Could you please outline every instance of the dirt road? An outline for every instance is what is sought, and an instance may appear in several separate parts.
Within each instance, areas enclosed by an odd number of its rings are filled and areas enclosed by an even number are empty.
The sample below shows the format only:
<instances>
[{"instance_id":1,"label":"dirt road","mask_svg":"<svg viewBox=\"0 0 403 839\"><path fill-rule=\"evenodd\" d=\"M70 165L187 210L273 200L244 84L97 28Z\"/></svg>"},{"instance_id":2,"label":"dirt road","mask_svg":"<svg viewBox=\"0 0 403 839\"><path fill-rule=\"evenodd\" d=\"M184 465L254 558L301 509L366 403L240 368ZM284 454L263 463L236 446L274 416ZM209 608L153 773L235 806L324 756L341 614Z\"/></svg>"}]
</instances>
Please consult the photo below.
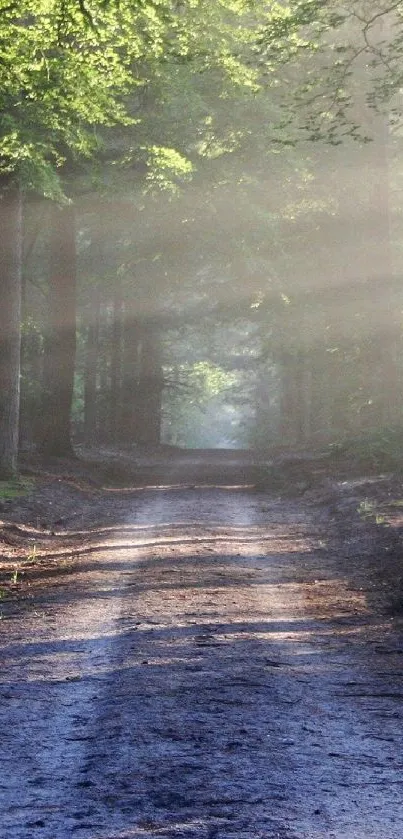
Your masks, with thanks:
<instances>
[{"instance_id":1,"label":"dirt road","mask_svg":"<svg viewBox=\"0 0 403 839\"><path fill-rule=\"evenodd\" d=\"M319 513L295 500L274 499L244 486L205 487L187 482L186 486L129 494L124 498L125 524L104 529L95 545L57 571L50 566L38 585L32 577L31 598L1 620L0 721L1 740L0 835L6 839L139 839L143 837L218 839L401 839L403 833L403 689L401 683L402 640L387 620L372 613L342 539L330 538Z\"/></svg>"}]
</instances>

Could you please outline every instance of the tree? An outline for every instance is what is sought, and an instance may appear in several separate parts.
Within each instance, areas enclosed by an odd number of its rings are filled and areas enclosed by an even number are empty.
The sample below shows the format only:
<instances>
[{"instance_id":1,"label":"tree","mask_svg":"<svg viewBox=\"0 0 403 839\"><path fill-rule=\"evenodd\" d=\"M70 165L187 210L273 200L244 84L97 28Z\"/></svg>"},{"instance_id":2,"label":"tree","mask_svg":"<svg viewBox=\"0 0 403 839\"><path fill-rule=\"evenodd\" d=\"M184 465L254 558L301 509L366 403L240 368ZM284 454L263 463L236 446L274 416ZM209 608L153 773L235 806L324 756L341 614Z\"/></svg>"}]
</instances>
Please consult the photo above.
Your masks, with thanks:
<instances>
[{"instance_id":1,"label":"tree","mask_svg":"<svg viewBox=\"0 0 403 839\"><path fill-rule=\"evenodd\" d=\"M332 186L333 208L322 197L321 158L341 140L366 135L366 126L358 127L357 91L368 107L377 105L397 88L398 39L393 36L382 44L371 39L380 16L370 8L365 19L357 3L347 12L334 3L297 1L285 5L235 2L185 4L120 2L82 4L74 0L49 6L38 1L28 27L10 10L4 19L18 72L7 81L5 100L4 165L17 181L55 197L68 190L70 199L96 185L100 194L114 189L112 215L120 202L121 231L107 230L106 247L117 252L116 267L122 280L121 301L113 287L113 271L103 281L95 259L91 275L99 278L108 329L87 337L103 351L102 373L110 406L129 381L130 364L138 392L142 319L158 315L164 323L183 295L193 293L202 310L215 312L216 320L250 316L251 323L260 322L263 351L284 370L284 385L299 381L301 369L305 383L296 402L305 403L296 424L306 435L312 433L315 370L330 362L329 348L351 368L356 347L334 345L336 321L329 318L330 304L315 286L319 252L324 266L332 250L328 240L337 238L333 219L341 220L341 192L335 176ZM161 188L167 195L160 212L155 201L149 217L148 231L143 230L144 207ZM372 86L363 85L352 69L368 57ZM296 301L313 302L316 314L305 327ZM87 391L94 398L94 358L88 366ZM297 313L297 334L286 311L288 298ZM169 234L159 237L155 232L165 212ZM385 77L385 58L395 61L388 88ZM300 139L317 141L317 152L295 144ZM316 228L324 231L331 220L331 231L318 246ZM316 334L316 346L307 345L305 333L310 330ZM77 212L80 219L92 197L87 194ZM300 194L296 200L287 184L296 181ZM290 353L286 345L299 336L299 345ZM84 156L97 163L84 172ZM158 404L159 376L154 376L155 397ZM128 338L131 320L139 333ZM135 405L130 406L130 423L135 422ZM131 315L125 326L121 319L124 310ZM309 192L309 177L315 179L316 187ZM171 199L183 189L183 200ZM346 158L354 156L346 143ZM297 223L290 205L297 207ZM285 353L277 352L282 340Z\"/></svg>"},{"instance_id":2,"label":"tree","mask_svg":"<svg viewBox=\"0 0 403 839\"><path fill-rule=\"evenodd\" d=\"M1 376L2 392L0 474L7 474L16 470L18 431L20 319L19 313L22 239L21 212L21 190L36 190L48 197L61 198L62 192L58 172L74 156L91 154L95 142L90 130L91 124L124 119L124 110L116 98L116 91L125 89L129 76L126 56L120 55L121 43L112 44L104 26L96 37L90 35L66 4L48 4L39 0L32 5L23 1L11 4L2 11L0 34L4 71L0 95L1 115L0 134L0 201L4 223L1 227L1 249L4 255L1 264L0 286L4 303L2 314L6 320L3 331Z\"/></svg>"},{"instance_id":3,"label":"tree","mask_svg":"<svg viewBox=\"0 0 403 839\"><path fill-rule=\"evenodd\" d=\"M76 271L75 217L72 204L62 208L55 207L51 216L49 256L50 268L48 299L48 323L45 338L43 401L42 413L43 417L41 451L47 456L73 456L70 432L70 418L75 366L76 348L76 291L75 287Z\"/></svg>"},{"instance_id":4,"label":"tree","mask_svg":"<svg viewBox=\"0 0 403 839\"><path fill-rule=\"evenodd\" d=\"M1 301L0 312L0 476L9 477L16 473L17 465L20 370L20 329L21 307L22 206L21 193L18 187L10 181L0 194L0 297Z\"/></svg>"},{"instance_id":5,"label":"tree","mask_svg":"<svg viewBox=\"0 0 403 839\"><path fill-rule=\"evenodd\" d=\"M122 2L107 4L69 0L36 1L17 0L2 10L0 34L5 69L0 97L1 112L0 139L0 192L4 193L3 204L9 198L11 184L17 189L34 190L49 198L62 200L64 191L63 179L74 170L80 160L90 157L100 150L103 141L95 129L101 126L138 124L138 117L132 113L143 106L142 95L149 79L165 61L179 64L191 60L201 72L213 64L217 71L231 75L242 65L229 51L229 43L233 39L226 18L240 16L244 4L216 3L205 7L202 16L192 3L185 14L169 2L155 3ZM149 171L187 169L180 155L169 149L162 149L155 139L139 131L134 154L154 164ZM0 463L0 474L16 462L17 410L13 409L2 414L4 447L8 448ZM3 383L7 382L13 393L8 394L9 404L18 404L18 366L16 353L3 352ZM13 344L18 345L20 339L16 316L19 294L18 271L7 277L4 270L12 263L7 258L3 262L2 288L14 288L14 297L11 307L14 313ZM21 227L16 223L13 228L13 254L21 251ZM206 33L208 21L213 27Z\"/></svg>"}]
</instances>

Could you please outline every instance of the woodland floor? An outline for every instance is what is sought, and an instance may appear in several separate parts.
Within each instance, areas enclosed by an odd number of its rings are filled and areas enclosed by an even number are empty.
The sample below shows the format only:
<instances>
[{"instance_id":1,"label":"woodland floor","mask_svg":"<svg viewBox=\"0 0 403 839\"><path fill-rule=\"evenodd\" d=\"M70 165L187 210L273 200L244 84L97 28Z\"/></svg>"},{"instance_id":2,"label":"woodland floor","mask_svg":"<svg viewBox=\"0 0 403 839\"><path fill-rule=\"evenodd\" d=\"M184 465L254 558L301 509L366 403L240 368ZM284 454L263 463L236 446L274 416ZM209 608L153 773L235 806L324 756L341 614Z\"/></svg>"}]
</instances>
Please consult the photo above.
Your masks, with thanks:
<instances>
[{"instance_id":1,"label":"woodland floor","mask_svg":"<svg viewBox=\"0 0 403 839\"><path fill-rule=\"evenodd\" d=\"M332 470L314 463L278 464L279 480L262 482L262 472L247 454L228 452L137 454L82 451L77 462L56 461L45 470L31 459L22 465L33 484L28 494L0 504L0 729L1 733L0 834L5 839L135 839L155 837L209 839L401 839L403 832L403 572L402 568L403 480L393 475L352 475L350 463Z\"/></svg>"}]
</instances>

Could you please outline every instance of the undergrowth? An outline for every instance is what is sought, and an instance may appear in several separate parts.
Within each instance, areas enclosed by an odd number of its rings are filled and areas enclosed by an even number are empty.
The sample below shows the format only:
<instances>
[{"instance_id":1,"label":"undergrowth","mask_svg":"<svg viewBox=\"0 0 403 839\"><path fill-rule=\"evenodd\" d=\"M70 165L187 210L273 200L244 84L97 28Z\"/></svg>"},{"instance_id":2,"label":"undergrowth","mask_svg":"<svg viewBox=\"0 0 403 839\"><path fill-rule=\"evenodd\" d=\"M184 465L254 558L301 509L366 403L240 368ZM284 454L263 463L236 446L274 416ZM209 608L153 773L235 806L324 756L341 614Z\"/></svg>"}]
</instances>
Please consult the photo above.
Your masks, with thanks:
<instances>
[{"instance_id":1,"label":"undergrowth","mask_svg":"<svg viewBox=\"0 0 403 839\"><path fill-rule=\"evenodd\" d=\"M403 427L386 427L368 432L359 436L347 438L343 440L334 442L329 445L329 454L334 461L347 460L354 466L377 472L382 471L403 471Z\"/></svg>"},{"instance_id":2,"label":"undergrowth","mask_svg":"<svg viewBox=\"0 0 403 839\"><path fill-rule=\"evenodd\" d=\"M29 494L34 489L35 483L33 478L20 477L20 478L5 480L0 480L0 502L9 500Z\"/></svg>"}]
</instances>

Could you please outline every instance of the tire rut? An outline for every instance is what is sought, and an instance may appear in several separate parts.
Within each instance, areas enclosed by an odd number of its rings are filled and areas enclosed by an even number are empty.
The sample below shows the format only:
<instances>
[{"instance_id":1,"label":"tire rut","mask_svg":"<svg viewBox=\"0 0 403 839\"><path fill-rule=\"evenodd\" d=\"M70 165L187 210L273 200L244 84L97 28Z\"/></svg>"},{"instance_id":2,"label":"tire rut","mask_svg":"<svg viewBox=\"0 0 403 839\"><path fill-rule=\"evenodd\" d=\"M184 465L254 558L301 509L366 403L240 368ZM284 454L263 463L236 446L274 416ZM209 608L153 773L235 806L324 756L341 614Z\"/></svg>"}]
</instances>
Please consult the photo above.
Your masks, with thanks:
<instances>
[{"instance_id":1,"label":"tire rut","mask_svg":"<svg viewBox=\"0 0 403 839\"><path fill-rule=\"evenodd\" d=\"M3 769L0 785L3 830L6 839L137 839L156 836L191 839L400 839L403 810L401 773L402 711L395 661L400 653L399 642L388 627L368 615L363 594L349 591L348 581L337 573L337 558L323 548L315 522L298 503L269 500L241 489L194 489L147 493L122 532L112 533L110 548L75 564L74 568L37 594L29 611L3 624L0 724L3 732ZM387 670L380 640L388 647Z\"/></svg>"}]
</instances>

